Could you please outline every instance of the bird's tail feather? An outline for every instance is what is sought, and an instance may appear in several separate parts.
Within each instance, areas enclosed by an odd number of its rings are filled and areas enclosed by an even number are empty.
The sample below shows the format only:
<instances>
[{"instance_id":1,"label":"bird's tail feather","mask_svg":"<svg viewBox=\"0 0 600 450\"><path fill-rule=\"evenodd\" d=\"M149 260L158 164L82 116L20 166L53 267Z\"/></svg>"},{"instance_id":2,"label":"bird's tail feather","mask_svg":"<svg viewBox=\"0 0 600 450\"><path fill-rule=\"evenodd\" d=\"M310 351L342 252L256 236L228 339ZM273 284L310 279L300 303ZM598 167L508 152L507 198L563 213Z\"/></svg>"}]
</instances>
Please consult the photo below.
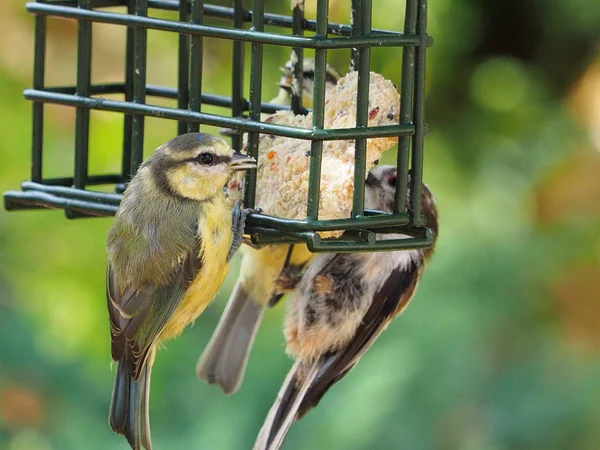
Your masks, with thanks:
<instances>
[{"instance_id":1,"label":"bird's tail feather","mask_svg":"<svg viewBox=\"0 0 600 450\"><path fill-rule=\"evenodd\" d=\"M139 380L135 380L131 375L126 361L119 361L110 409L109 421L112 429L117 433L125 435L133 450L139 450L143 449L152 450L149 420L149 398L150 376L151 369L150 364L144 364Z\"/></svg>"},{"instance_id":2,"label":"bird's tail feather","mask_svg":"<svg viewBox=\"0 0 600 450\"><path fill-rule=\"evenodd\" d=\"M277 450L281 447L292 424L296 420L299 409L305 396L318 373L322 362L318 360L308 366L300 362L295 363L286 378L279 392L275 401L268 414L256 440L253 450Z\"/></svg>"},{"instance_id":3,"label":"bird's tail feather","mask_svg":"<svg viewBox=\"0 0 600 450\"><path fill-rule=\"evenodd\" d=\"M199 378L210 384L219 384L225 394L230 394L236 392L242 383L252 345L258 329L264 315L265 305L259 304L243 287L240 280L238 280L217 327L207 347L204 351L197 365L197 374Z\"/></svg>"}]
</instances>

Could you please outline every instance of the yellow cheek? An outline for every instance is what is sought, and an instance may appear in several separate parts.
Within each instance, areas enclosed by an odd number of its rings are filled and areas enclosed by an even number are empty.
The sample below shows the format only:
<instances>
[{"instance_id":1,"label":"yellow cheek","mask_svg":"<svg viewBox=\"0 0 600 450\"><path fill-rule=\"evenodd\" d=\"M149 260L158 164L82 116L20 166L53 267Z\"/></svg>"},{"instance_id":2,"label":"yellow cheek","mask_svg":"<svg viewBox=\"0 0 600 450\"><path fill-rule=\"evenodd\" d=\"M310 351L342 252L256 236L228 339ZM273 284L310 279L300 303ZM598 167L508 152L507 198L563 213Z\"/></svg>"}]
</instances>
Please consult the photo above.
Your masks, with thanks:
<instances>
[{"instance_id":1,"label":"yellow cheek","mask_svg":"<svg viewBox=\"0 0 600 450\"><path fill-rule=\"evenodd\" d=\"M210 173L202 174L195 171L199 169L191 167L173 169L168 175L169 182L178 193L184 197L200 200L204 200L212 197L218 193L225 184L227 180L226 174L217 171Z\"/></svg>"}]
</instances>

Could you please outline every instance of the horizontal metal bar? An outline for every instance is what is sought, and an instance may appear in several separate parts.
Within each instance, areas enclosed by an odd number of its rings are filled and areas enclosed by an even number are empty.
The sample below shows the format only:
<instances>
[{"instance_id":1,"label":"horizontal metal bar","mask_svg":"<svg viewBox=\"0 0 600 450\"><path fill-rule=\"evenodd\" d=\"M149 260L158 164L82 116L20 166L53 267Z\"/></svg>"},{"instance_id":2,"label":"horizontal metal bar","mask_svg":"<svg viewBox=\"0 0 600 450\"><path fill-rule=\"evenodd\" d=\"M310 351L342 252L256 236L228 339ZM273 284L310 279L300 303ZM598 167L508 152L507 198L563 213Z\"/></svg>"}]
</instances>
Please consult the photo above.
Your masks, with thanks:
<instances>
[{"instance_id":1,"label":"horizontal metal bar","mask_svg":"<svg viewBox=\"0 0 600 450\"><path fill-rule=\"evenodd\" d=\"M309 250L314 253L327 252L343 253L344 252L378 252L424 248L430 247L433 243L433 234L432 230L425 228L422 237L412 237L396 239L379 239L381 240L349 238L345 237L326 239L321 239L317 233L309 232L298 232L290 234L285 234L280 230L265 228L256 228L249 231L253 244L258 245L265 245L281 243L288 243L305 242ZM368 235L373 237L373 232Z\"/></svg>"},{"instance_id":2,"label":"horizontal metal bar","mask_svg":"<svg viewBox=\"0 0 600 450\"><path fill-rule=\"evenodd\" d=\"M85 215L100 216L113 216L117 210L116 206L75 199L66 198L43 192L35 191L28 191L24 192L18 191L8 191L4 193L4 204L7 211L28 209L43 208L71 210L75 210Z\"/></svg>"},{"instance_id":3,"label":"horizontal metal bar","mask_svg":"<svg viewBox=\"0 0 600 450\"><path fill-rule=\"evenodd\" d=\"M374 231L392 232L391 227L395 227L393 231L398 232L398 227L408 224L409 218L407 214L390 214L372 210L366 210L367 216L356 218L321 220L297 220L280 218L261 214L251 214L248 218L249 229L272 229L282 234L282 230L293 232L306 232L342 230L347 231L367 229ZM28 192L37 192L71 199L86 200L93 203L108 204L118 207L123 196L117 194L78 189L65 186L41 184L25 180L21 185L22 190Z\"/></svg>"},{"instance_id":4,"label":"horizontal metal bar","mask_svg":"<svg viewBox=\"0 0 600 450\"><path fill-rule=\"evenodd\" d=\"M234 9L232 8L214 5L204 5L204 14L208 17L233 20L234 14ZM269 13L265 13L264 16L265 25L282 27L291 29L293 25L293 21L292 17ZM150 8L157 9L177 11L179 6L179 2L175 0L149 0L148 5ZM337 23L328 23L328 33L341 36L351 36L351 26ZM316 32L316 20L303 20L302 27L306 30ZM243 22L251 22L253 14L251 10L243 13ZM377 33L383 33L401 35L402 33L383 30L381 28L372 30ZM68 0L72 2L77 0Z\"/></svg>"},{"instance_id":5,"label":"horizontal metal bar","mask_svg":"<svg viewBox=\"0 0 600 450\"><path fill-rule=\"evenodd\" d=\"M234 14L234 8L208 4L203 7L205 16L220 19L233 20ZM265 25L274 26L291 29L293 21L291 17L270 13L265 13L264 17L265 21ZM148 0L148 7L154 9L172 11L178 11L180 3L179 0ZM328 23L328 33L340 36L351 36L351 27L348 25L335 23ZM93 0L94 8L114 7L124 6L124 0ZM77 7L77 0L59 0L52 2L52 5L73 7ZM303 29L310 31L316 31L316 21L312 20L304 20L302 24ZM378 29L373 29L374 33L402 35L402 33ZM252 11L246 11L243 15L243 21L248 23L252 21Z\"/></svg>"},{"instance_id":6,"label":"horizontal metal bar","mask_svg":"<svg viewBox=\"0 0 600 450\"><path fill-rule=\"evenodd\" d=\"M91 89L90 91L92 95L103 94L124 94L124 83L104 83L97 85L91 85ZM76 86L54 86L52 87L45 87L44 90L50 92L62 93L67 94L76 94Z\"/></svg>"},{"instance_id":7,"label":"horizontal metal bar","mask_svg":"<svg viewBox=\"0 0 600 450\"><path fill-rule=\"evenodd\" d=\"M417 229L399 226L398 221L406 222L405 218L380 213L380 216L356 219L345 219L334 221L313 221L317 228L319 223L323 224L322 228L330 228L334 222L346 226L348 231L342 238L322 239L313 231L292 230L285 222L285 227L277 228L263 227L254 223L258 215L249 215L246 231L256 245L279 243L305 242L311 252L348 252L365 251L372 252L419 248L431 246L433 242L433 233L429 228ZM66 217L71 219L83 217L112 216L116 213L121 195L90 191L58 186L48 186L26 181L22 185L23 191L9 191L4 193L5 209L9 211L41 208L64 209ZM410 234L418 237L398 239L374 239L376 233L391 232L391 228L385 226L388 220L395 218L395 232ZM361 228L365 228L365 222L370 231L365 239L356 238L364 234L356 233L354 224L348 224L347 220L363 223ZM305 225L304 221L289 221ZM366 211L370 214L375 214L375 211ZM354 237L348 239L349 235Z\"/></svg>"},{"instance_id":8,"label":"horizontal metal bar","mask_svg":"<svg viewBox=\"0 0 600 450\"><path fill-rule=\"evenodd\" d=\"M328 253L367 252L385 252L397 250L403 250L425 248L431 247L433 243L433 236L430 232L427 237L421 238L412 238L394 239L378 240L373 243L364 241L355 241L339 239L326 240L320 239L316 234L314 240L307 241L307 246L310 251L315 253L324 252Z\"/></svg>"},{"instance_id":9,"label":"horizontal metal bar","mask_svg":"<svg viewBox=\"0 0 600 450\"><path fill-rule=\"evenodd\" d=\"M114 7L121 6L125 6L125 0L93 0L92 3L94 8ZM53 5L62 6L73 7L77 7L77 0L50 0L49 3Z\"/></svg>"},{"instance_id":10,"label":"horizontal metal bar","mask_svg":"<svg viewBox=\"0 0 600 450\"><path fill-rule=\"evenodd\" d=\"M146 95L161 98L177 99L178 95L178 89L156 85L146 84ZM105 83L91 86L91 95L110 94L124 94L125 88L124 83ZM232 99L228 96L212 94L201 94L201 103L220 107L231 108ZM261 112L272 114L280 110L290 110L290 106L277 104L268 102L261 102ZM76 87L72 86L57 86L55 87L47 87L41 90L48 92L67 94L72 95L76 93ZM248 111L249 107L249 100L243 99L243 111Z\"/></svg>"},{"instance_id":11,"label":"horizontal metal bar","mask_svg":"<svg viewBox=\"0 0 600 450\"><path fill-rule=\"evenodd\" d=\"M307 129L254 121L242 118L222 117L217 115L165 107L99 98L82 97L27 88L24 92L25 99L58 104L125 113L132 113L175 120L180 120L247 131L251 131L293 138L309 140L346 140L364 137L371 138L410 135L414 134L414 125L396 125L373 127L338 129Z\"/></svg>"},{"instance_id":12,"label":"horizontal metal bar","mask_svg":"<svg viewBox=\"0 0 600 450\"><path fill-rule=\"evenodd\" d=\"M118 194L107 193L73 188L61 186L50 186L28 181L21 183L21 187L23 191L35 191L42 192L58 196L75 199L86 200L98 203L105 203L118 206L122 200L122 196Z\"/></svg>"},{"instance_id":13,"label":"horizontal metal bar","mask_svg":"<svg viewBox=\"0 0 600 450\"><path fill-rule=\"evenodd\" d=\"M120 174L103 174L101 175L90 175L87 181L87 185L95 185L114 184L120 182L122 178ZM62 177L58 178L44 178L41 182L41 184L45 185L64 186L69 187L74 185L74 181L73 177Z\"/></svg>"},{"instance_id":14,"label":"horizontal metal bar","mask_svg":"<svg viewBox=\"0 0 600 450\"><path fill-rule=\"evenodd\" d=\"M28 12L35 14L52 16L135 27L152 29L203 36L266 44L317 49L346 49L366 47L383 47L416 46L420 44L421 38L416 35L374 33L355 37L345 37L329 38L316 35L312 37L301 37L249 30L226 28L167 20L133 15L82 9L32 2L25 4Z\"/></svg>"},{"instance_id":15,"label":"horizontal metal bar","mask_svg":"<svg viewBox=\"0 0 600 450\"><path fill-rule=\"evenodd\" d=\"M368 217L322 220L308 220L310 219L298 220L281 218L262 214L253 214L248 217L248 223L257 227L283 229L291 231L324 231L355 230L369 228L399 226L404 225L409 223L409 219L408 214L386 214L372 215Z\"/></svg>"}]
</instances>

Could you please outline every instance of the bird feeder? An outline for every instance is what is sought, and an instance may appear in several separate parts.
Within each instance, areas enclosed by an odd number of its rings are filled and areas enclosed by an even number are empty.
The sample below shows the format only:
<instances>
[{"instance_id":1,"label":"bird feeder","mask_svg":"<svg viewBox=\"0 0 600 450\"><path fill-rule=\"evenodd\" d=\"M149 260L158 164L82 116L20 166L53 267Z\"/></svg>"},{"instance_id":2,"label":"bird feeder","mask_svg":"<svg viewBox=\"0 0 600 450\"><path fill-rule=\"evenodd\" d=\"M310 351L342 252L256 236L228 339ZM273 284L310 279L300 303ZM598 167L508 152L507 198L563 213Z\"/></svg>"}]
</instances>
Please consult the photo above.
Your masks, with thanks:
<instances>
[{"instance_id":1,"label":"bird feeder","mask_svg":"<svg viewBox=\"0 0 600 450\"><path fill-rule=\"evenodd\" d=\"M316 20L305 19L301 1L286 15L266 13L264 0L253 0L249 10L242 0L231 0L231 7L206 4L201 0L41 0L25 4L27 11L35 16L33 87L24 91L24 97L32 102L32 143L30 180L22 183L21 190L3 193L6 210L42 208L63 209L67 218L114 215L127 182L135 173L143 158L145 118L149 116L176 121L178 134L198 131L201 124L230 128L238 132L232 138L232 148L242 149L242 132L248 133L248 154L257 157L260 132L311 141L309 184L306 217L300 221L260 214L249 215L246 229L255 244L306 242L312 252L382 251L431 246L433 233L425 227L420 204L423 162L423 144L428 128L424 121L425 50L432 42L426 31L427 0L388 0L384 9L389 12L395 6L405 7L404 30L371 29L372 0L352 0L352 25L332 23L328 20L329 0L316 0ZM261 112L271 113L288 107L261 102L261 82L263 71L263 48L265 44L289 47L296 52L295 77L302 78L303 49L315 49L315 66L312 129L303 129L261 122ZM343 219L320 220L318 216L323 141L339 139L355 141L355 175L351 216ZM367 127L371 48L382 47L402 47L399 124L375 127ZM355 128L324 129L326 58L328 49L348 49L358 76L357 119ZM364 210L364 196L367 137L398 137L397 179L395 205L392 213ZM75 160L73 177L46 178L43 165L44 104L60 104L75 108ZM47 23L48 16L77 21L77 77L75 86L48 87L45 82ZM120 173L94 174L88 172L90 110L112 111L122 114L124 131ZM96 22L127 27L125 72L122 80L114 83L91 84L92 28ZM177 89L147 84L147 30L158 30L179 34ZM204 92L201 81L204 36L230 40L234 54L231 63L231 98ZM246 174L245 203L249 208L255 204L256 171ZM251 46L249 99L244 97L245 43ZM179 11L179 20L167 20L148 16L149 9ZM152 98L176 99L178 108L153 105ZM201 104L222 106L222 115L203 113ZM346 230L339 238L321 239L319 231ZM406 239L377 239L377 233L403 233ZM296 92L291 107L295 113L306 113ZM204 25L204 17L220 18L227 26ZM114 185L114 193L101 192L93 188L100 185ZM122 101L105 98L106 94L122 94ZM277 33L264 31L265 25L281 28ZM408 189L411 193L410 202L405 201ZM308 37L304 31L315 32Z\"/></svg>"}]
</instances>

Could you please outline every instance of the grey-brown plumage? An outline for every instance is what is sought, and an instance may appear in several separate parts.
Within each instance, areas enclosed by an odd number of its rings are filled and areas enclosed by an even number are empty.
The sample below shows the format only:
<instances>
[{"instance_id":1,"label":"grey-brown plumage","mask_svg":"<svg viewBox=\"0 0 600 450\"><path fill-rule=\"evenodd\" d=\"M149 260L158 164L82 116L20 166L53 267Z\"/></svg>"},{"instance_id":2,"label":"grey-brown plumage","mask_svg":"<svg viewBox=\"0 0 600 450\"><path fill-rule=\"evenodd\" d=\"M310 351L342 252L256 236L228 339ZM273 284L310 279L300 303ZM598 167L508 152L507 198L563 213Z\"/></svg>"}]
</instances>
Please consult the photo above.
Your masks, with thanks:
<instances>
[{"instance_id":1,"label":"grey-brown plumage","mask_svg":"<svg viewBox=\"0 0 600 450\"><path fill-rule=\"evenodd\" d=\"M227 257L232 238L232 216L222 189L234 171L254 167L254 160L244 155L234 155L230 147L220 138L198 133L190 133L175 138L158 148L142 165L128 186L108 236L107 302L110 322L112 359L118 361L118 365L109 418L110 425L114 431L124 435L134 450L151 449L148 407L150 373L157 343L175 337L198 316L215 295L227 272Z\"/></svg>"},{"instance_id":2,"label":"grey-brown plumage","mask_svg":"<svg viewBox=\"0 0 600 450\"><path fill-rule=\"evenodd\" d=\"M295 298L291 301L285 324L287 350L296 360L283 385L268 415L256 441L254 450L275 450L280 448L291 425L318 404L329 388L348 373L388 325L408 304L415 292L426 262L432 256L433 248L426 249L377 253L318 254L300 281ZM366 203L368 208L392 211L396 179L395 167L381 166L371 170L366 183ZM438 228L436 207L431 192L423 185L422 206L427 226L437 235ZM402 237L394 234L377 237L392 239Z\"/></svg>"}]
</instances>

